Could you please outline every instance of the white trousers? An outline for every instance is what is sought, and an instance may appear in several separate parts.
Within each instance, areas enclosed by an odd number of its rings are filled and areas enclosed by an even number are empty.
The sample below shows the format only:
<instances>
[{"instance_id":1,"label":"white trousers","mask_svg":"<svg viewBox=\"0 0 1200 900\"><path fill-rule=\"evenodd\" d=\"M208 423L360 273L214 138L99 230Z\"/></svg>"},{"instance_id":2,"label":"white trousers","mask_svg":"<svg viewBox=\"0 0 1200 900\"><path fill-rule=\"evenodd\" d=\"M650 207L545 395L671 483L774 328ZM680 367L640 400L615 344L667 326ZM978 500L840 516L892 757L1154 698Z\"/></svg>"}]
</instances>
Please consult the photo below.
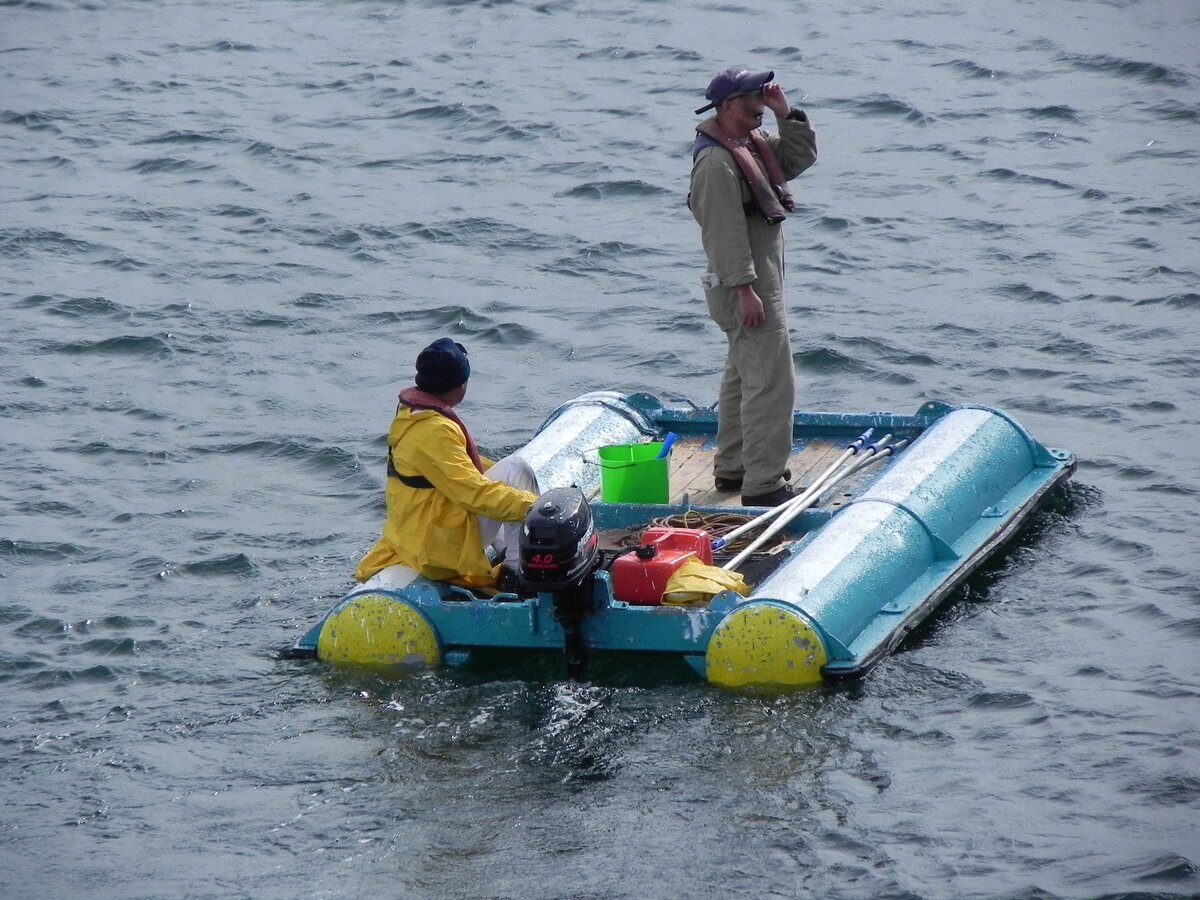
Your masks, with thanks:
<instances>
[{"instance_id":1,"label":"white trousers","mask_svg":"<svg viewBox=\"0 0 1200 900\"><path fill-rule=\"evenodd\" d=\"M507 554L506 558L510 565L515 563L522 522L503 522L477 515L477 520L484 552L488 553L490 547L497 552L506 551L509 546L514 548L513 552ZM536 494L541 494L535 472L526 460L514 454L497 461L485 474L489 479Z\"/></svg>"}]
</instances>

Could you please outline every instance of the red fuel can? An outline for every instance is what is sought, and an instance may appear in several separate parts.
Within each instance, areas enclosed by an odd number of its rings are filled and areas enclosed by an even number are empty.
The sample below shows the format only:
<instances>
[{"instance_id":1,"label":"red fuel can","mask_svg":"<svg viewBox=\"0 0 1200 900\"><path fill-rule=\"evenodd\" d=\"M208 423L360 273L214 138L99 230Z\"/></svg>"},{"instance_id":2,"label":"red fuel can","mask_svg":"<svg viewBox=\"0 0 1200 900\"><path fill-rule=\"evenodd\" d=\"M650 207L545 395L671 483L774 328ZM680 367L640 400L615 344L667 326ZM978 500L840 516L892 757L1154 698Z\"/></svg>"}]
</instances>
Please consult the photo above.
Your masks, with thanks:
<instances>
[{"instance_id":1,"label":"red fuel can","mask_svg":"<svg viewBox=\"0 0 1200 900\"><path fill-rule=\"evenodd\" d=\"M641 545L634 551L618 557L612 564L611 573L614 595L617 600L639 605L660 605L662 595L671 576L688 558L695 557L708 566L712 564L711 538L707 532L699 529L673 528L650 528L643 533Z\"/></svg>"}]
</instances>

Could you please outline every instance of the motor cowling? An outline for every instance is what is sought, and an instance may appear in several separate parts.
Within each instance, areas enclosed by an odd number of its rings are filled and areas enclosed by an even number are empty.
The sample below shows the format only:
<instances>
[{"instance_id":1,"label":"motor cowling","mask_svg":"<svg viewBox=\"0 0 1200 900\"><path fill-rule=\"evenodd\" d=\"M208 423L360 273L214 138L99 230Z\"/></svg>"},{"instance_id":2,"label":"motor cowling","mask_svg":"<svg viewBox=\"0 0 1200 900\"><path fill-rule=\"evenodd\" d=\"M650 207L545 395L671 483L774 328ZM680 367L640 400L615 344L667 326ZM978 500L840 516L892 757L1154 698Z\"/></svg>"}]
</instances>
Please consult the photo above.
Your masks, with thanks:
<instances>
[{"instance_id":1,"label":"motor cowling","mask_svg":"<svg viewBox=\"0 0 1200 900\"><path fill-rule=\"evenodd\" d=\"M524 586L547 591L562 591L580 586L595 568L599 555L599 542L591 511L582 492L576 488L554 488L540 495L524 518L519 541L518 573Z\"/></svg>"}]
</instances>

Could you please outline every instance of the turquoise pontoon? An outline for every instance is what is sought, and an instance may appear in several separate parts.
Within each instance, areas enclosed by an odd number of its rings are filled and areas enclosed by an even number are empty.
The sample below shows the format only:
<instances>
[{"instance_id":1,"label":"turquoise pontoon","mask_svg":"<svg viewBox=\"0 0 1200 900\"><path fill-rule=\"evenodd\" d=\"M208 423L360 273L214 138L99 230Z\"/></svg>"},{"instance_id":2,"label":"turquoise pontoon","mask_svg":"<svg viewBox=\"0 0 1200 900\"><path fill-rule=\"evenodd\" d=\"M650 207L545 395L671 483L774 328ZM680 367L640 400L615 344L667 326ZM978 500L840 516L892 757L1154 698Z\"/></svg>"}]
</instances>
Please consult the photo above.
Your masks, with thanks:
<instances>
[{"instance_id":1,"label":"turquoise pontoon","mask_svg":"<svg viewBox=\"0 0 1200 900\"><path fill-rule=\"evenodd\" d=\"M791 477L800 490L816 483L815 498L774 516L775 543L746 551L715 539L712 566L734 565L751 589L745 596L729 589L684 606L632 598L607 566L623 543L638 546L642 528L682 521L686 525L761 516L768 510L742 508L738 494L717 494L711 481L716 411L679 400L668 405L651 395L595 392L557 408L519 454L531 464L545 489L572 486L593 497L605 471L597 450L675 437L667 461L669 492L662 503L612 502L601 497L588 503L601 555L564 615L564 593L521 586L488 596L467 588L429 580L402 566L390 567L348 593L297 643L291 654L375 669L465 663L476 649L560 650L576 655L623 651L674 655L712 683L724 685L801 685L860 677L896 646L1014 531L1045 496L1075 471L1071 452L1043 447L1005 413L985 407L926 403L914 415L795 413Z\"/></svg>"}]
</instances>

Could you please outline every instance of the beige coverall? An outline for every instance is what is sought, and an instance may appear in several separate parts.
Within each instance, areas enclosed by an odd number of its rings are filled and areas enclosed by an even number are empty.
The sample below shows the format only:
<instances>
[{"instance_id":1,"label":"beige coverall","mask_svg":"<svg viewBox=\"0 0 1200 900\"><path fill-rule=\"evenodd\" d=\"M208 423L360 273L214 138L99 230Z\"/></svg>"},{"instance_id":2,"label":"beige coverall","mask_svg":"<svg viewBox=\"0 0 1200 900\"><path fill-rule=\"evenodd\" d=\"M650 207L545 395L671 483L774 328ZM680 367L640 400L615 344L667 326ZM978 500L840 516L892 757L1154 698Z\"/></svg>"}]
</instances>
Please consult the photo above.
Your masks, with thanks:
<instances>
[{"instance_id":1,"label":"beige coverall","mask_svg":"<svg viewBox=\"0 0 1200 900\"><path fill-rule=\"evenodd\" d=\"M767 224L754 203L752 193L729 152L719 145L702 148L695 158L691 176L690 207L699 226L708 264L706 300L710 316L727 336L728 354L718 402L718 436L713 475L722 478L744 478L743 495L763 495L780 487L792 443L795 378L783 296L784 246L781 226ZM815 135L809 121L793 117L805 115L795 110L779 124L781 134L767 136L789 182L813 164L816 158ZM743 326L735 287L751 283L764 305L765 321L754 329Z\"/></svg>"}]
</instances>

